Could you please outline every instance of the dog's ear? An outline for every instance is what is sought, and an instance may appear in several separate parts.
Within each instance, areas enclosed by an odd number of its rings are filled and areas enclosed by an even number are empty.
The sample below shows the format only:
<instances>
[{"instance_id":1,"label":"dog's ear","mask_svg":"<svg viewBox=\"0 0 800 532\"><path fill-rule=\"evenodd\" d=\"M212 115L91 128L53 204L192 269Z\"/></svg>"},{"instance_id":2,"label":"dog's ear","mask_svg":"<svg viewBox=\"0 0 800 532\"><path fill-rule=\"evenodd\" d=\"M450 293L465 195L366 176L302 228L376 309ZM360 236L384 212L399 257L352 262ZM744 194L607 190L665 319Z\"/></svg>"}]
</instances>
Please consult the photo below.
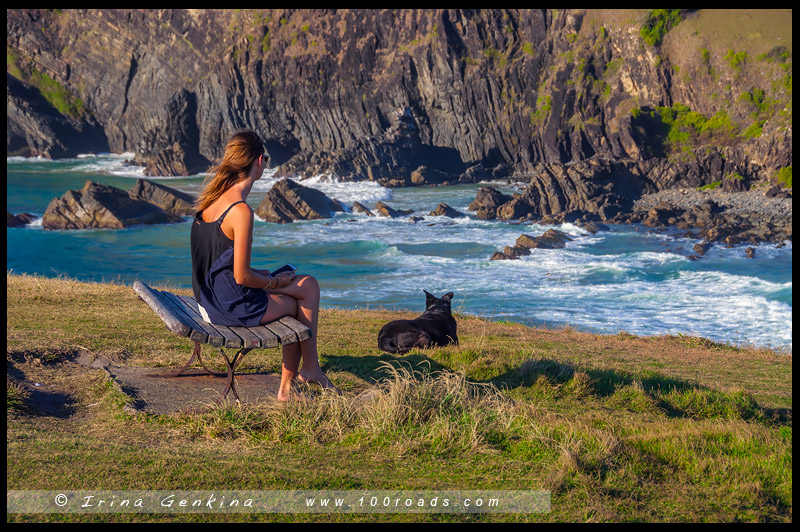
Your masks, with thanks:
<instances>
[{"instance_id":1,"label":"dog's ear","mask_svg":"<svg viewBox=\"0 0 800 532\"><path fill-rule=\"evenodd\" d=\"M444 301L450 302L454 295L454 293L452 292L446 293L448 294L443 295L441 299L446 300Z\"/></svg>"},{"instance_id":2,"label":"dog's ear","mask_svg":"<svg viewBox=\"0 0 800 532\"><path fill-rule=\"evenodd\" d=\"M428 307L437 299L434 295L430 293L425 290L422 291L426 294L426 307Z\"/></svg>"}]
</instances>

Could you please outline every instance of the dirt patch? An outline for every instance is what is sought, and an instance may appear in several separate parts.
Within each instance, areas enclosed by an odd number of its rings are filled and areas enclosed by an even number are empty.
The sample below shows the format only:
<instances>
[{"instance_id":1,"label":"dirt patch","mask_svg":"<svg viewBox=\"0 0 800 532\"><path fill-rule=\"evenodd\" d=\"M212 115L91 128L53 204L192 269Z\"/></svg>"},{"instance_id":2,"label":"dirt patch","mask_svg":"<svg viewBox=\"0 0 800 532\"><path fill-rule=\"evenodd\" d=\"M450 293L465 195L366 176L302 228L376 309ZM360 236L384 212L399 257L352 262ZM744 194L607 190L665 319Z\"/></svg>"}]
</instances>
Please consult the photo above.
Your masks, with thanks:
<instances>
[{"instance_id":1,"label":"dirt patch","mask_svg":"<svg viewBox=\"0 0 800 532\"><path fill-rule=\"evenodd\" d=\"M121 387L122 391L133 398L135 402L130 406L139 411L158 414L169 414L181 411L199 411L213 407L222 396L226 382L226 377L210 375L201 370L190 369L176 377L170 377L176 368L127 367L110 365L105 368ZM238 374L235 379L237 390L242 401L246 403L254 403L275 400L280 382L280 375L274 373ZM233 393L229 393L227 400L235 400Z\"/></svg>"},{"instance_id":2,"label":"dirt patch","mask_svg":"<svg viewBox=\"0 0 800 532\"><path fill-rule=\"evenodd\" d=\"M104 369L117 383L123 392L134 399L129 408L139 412L158 414L170 414L182 411L202 411L214 406L221 398L226 385L226 374L211 375L199 368L191 368L177 377L171 376L178 368L163 368L124 366L118 361L102 355L96 357L85 351L75 360L80 365ZM276 373L245 373L236 375L235 381L237 390L242 401L246 403L253 403L275 400L280 382L280 375ZM225 400L234 401L235 397L231 391Z\"/></svg>"}]
</instances>

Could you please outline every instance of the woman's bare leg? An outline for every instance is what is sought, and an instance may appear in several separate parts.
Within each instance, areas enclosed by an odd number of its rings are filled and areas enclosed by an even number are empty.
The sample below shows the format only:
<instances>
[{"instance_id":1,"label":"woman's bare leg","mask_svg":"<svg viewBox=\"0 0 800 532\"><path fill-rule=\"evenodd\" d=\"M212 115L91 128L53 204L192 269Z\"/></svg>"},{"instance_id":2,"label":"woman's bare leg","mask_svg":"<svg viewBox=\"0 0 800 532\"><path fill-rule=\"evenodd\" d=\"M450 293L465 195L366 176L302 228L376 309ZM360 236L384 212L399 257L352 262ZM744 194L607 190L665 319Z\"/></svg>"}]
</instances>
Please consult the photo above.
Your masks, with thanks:
<instances>
[{"instance_id":1,"label":"woman's bare leg","mask_svg":"<svg viewBox=\"0 0 800 532\"><path fill-rule=\"evenodd\" d=\"M296 352L293 348L287 354L288 347L296 347L294 343L284 349L284 372L289 380L286 384L285 390L288 394L292 379L298 374L301 380L318 384L324 387L340 392L325 375L320 366L317 348L318 321L320 294L319 285L315 278L307 275L297 275L289 286L278 289L270 290L271 306L273 298L282 300L281 296L287 296L295 302L295 312L287 312L276 317L275 313L283 312L292 306L283 304L275 305L271 313L268 305L268 311L262 319L262 323L273 320L286 315L294 316L299 321L310 328L312 332L312 337L300 343L299 350L303 365L299 372L291 370L297 365L287 366L287 357L292 364L296 359ZM281 390L284 390L284 376L282 375ZM279 400L283 396L279 390Z\"/></svg>"},{"instance_id":2,"label":"woman's bare leg","mask_svg":"<svg viewBox=\"0 0 800 532\"><path fill-rule=\"evenodd\" d=\"M320 296L319 284L314 277L306 275L298 275L291 284L280 291L295 298L298 304L297 319L312 330L312 337L300 343L300 348L302 355L302 366L299 371L299 378L303 381L319 384L324 388L329 388L340 392L327 377L320 367L317 346L318 320Z\"/></svg>"},{"instance_id":3,"label":"woman's bare leg","mask_svg":"<svg viewBox=\"0 0 800 532\"><path fill-rule=\"evenodd\" d=\"M283 346L283 355L281 381L278 393L278 399L285 402L289 397L292 382L296 378L301 359L301 354L299 346L296 343ZM281 294L269 294L268 310L259 322L262 323L268 323L288 315L295 316L297 313L297 302L294 298Z\"/></svg>"}]
</instances>

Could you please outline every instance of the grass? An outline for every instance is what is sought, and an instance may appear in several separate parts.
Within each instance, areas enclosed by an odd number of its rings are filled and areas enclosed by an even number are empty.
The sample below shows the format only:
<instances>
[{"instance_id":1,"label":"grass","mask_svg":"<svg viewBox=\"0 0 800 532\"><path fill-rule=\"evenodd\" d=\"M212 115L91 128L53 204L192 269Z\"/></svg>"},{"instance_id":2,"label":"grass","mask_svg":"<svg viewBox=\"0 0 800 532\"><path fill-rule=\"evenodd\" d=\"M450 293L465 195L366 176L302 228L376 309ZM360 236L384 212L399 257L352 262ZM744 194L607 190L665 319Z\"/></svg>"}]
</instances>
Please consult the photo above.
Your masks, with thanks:
<instances>
[{"instance_id":1,"label":"grass","mask_svg":"<svg viewBox=\"0 0 800 532\"><path fill-rule=\"evenodd\" d=\"M188 514L174 515L68 514L8 515L8 521L497 521L753 521L792 521L791 355L763 349L739 348L690 337L638 337L627 334L598 335L457 316L461 344L395 356L379 352L375 342L382 323L411 314L381 310L322 310L319 339L322 367L345 394L338 396L309 389L314 401L224 405L202 412L167 415L129 414L125 407L131 400L104 372L73 363L77 354L112 357L129 366L176 366L188 358L191 343L169 332L129 286L7 274L7 489L347 489L455 489L550 490L552 512L545 514L260 514ZM39 412L22 384L35 382L65 397L68 407L62 416ZM258 350L249 354L242 371L277 371L281 365L278 350Z\"/></svg>"}]
</instances>

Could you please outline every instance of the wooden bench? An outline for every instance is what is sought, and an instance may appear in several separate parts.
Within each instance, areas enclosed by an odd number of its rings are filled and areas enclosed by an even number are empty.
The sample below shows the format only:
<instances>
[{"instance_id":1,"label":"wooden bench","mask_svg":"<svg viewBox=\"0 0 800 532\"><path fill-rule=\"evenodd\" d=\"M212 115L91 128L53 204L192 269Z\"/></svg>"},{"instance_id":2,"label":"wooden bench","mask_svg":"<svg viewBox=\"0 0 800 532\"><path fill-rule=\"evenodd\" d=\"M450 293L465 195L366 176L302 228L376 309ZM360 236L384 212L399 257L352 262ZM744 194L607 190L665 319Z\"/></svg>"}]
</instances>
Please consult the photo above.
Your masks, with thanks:
<instances>
[{"instance_id":1,"label":"wooden bench","mask_svg":"<svg viewBox=\"0 0 800 532\"><path fill-rule=\"evenodd\" d=\"M168 377L176 377L185 372L196 359L205 371L216 376L224 376L208 369L203 361L200 353L202 344L207 344L219 348L228 369L226 386L222 396L223 400L231 390L239 402L239 396L235 386L235 370L249 351L258 348L274 348L311 338L312 330L293 318L288 316L266 324L253 327L230 327L208 323L200 315L197 302L191 296L179 296L167 291L153 289L141 281L136 281L133 286L135 291L164 322L169 330L176 334L194 341L194 348L191 357L184 366ZM232 359L228 357L223 348L240 349Z\"/></svg>"}]
</instances>

